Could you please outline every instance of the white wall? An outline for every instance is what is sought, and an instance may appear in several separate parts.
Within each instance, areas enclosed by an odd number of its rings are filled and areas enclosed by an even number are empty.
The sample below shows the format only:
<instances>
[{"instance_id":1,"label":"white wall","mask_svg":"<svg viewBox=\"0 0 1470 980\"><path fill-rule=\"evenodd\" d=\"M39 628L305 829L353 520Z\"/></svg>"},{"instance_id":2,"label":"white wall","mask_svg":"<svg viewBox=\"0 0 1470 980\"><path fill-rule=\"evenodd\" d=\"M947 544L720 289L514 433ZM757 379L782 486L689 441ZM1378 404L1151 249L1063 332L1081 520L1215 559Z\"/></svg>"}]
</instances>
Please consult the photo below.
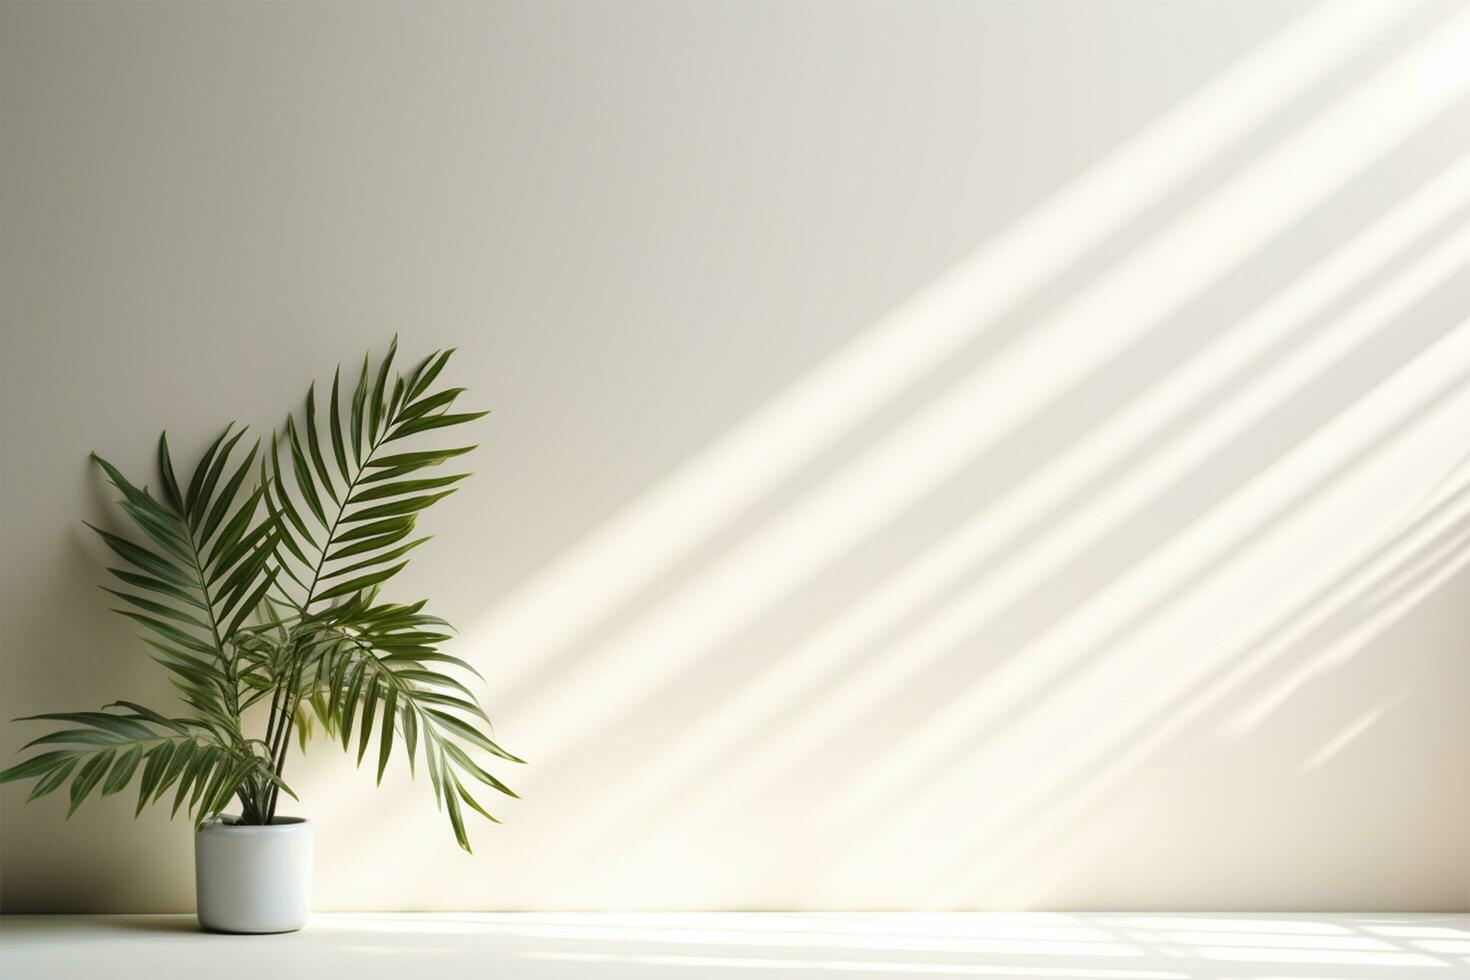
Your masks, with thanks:
<instances>
[{"instance_id":1,"label":"white wall","mask_svg":"<svg viewBox=\"0 0 1470 980\"><path fill-rule=\"evenodd\" d=\"M427 787L394 766L382 790L324 743L287 769L319 831L318 908L1024 907L1406 909L1470 907L1470 678L1465 616L1470 349L1465 4L829 3L422 5L4 4L0 96L3 137L3 471L0 475L3 716L168 696L166 685L98 591L104 559L79 522L108 513L89 449L145 476L159 429L188 457L231 417L268 430L315 380L399 331L409 352L459 345L450 375L496 412L481 425L475 480L425 520L438 535L398 582L462 627L456 650L483 668L499 737L532 764L506 775L526 798L497 806L507 826L475 828L476 856L459 853ZM113 797L63 823L64 804L0 795L4 910L188 910L192 894L190 829ZM6 723L0 748L9 760L32 729Z\"/></svg>"}]
</instances>

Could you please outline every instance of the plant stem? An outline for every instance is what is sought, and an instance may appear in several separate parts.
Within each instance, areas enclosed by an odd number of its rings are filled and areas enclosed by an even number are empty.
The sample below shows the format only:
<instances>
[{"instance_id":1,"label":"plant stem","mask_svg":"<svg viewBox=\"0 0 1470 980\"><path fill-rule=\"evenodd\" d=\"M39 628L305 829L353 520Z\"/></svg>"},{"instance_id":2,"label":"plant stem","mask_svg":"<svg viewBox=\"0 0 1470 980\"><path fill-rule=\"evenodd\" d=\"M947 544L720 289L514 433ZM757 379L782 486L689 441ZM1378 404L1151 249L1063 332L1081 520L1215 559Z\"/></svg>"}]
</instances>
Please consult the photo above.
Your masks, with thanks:
<instances>
[{"instance_id":1,"label":"plant stem","mask_svg":"<svg viewBox=\"0 0 1470 980\"><path fill-rule=\"evenodd\" d=\"M179 519L188 535L190 548L189 555L206 608L208 624L213 641L224 668L228 684L224 691L230 700L228 704L237 744L243 747L244 741L239 694L239 685L233 658L226 653L224 641L220 634L214 610L214 599L210 592L201 562L204 545L204 541L198 541L186 515L180 514ZM255 788L248 779L235 789L242 803L242 819L252 823L251 816L259 812L260 802L255 798L256 792Z\"/></svg>"},{"instance_id":2,"label":"plant stem","mask_svg":"<svg viewBox=\"0 0 1470 980\"><path fill-rule=\"evenodd\" d=\"M289 748L289 739L294 724L295 706L288 711L282 712L279 739L279 748L272 748L272 770L279 779L283 770L286 754ZM269 823L274 819L279 795L279 785L273 784L268 792L264 822ZM291 703L301 673L302 661L298 658L295 662L286 690L285 703Z\"/></svg>"},{"instance_id":3,"label":"plant stem","mask_svg":"<svg viewBox=\"0 0 1470 980\"><path fill-rule=\"evenodd\" d=\"M278 779L282 777L295 717L301 698L297 687L305 660L299 656L299 638L292 643L291 657L294 662L282 704L282 709L274 733L268 727L267 744L271 751L273 771ZM314 594L326 561L332 539L345 514L350 499L358 483L378 449L384 444L392 427L392 420L384 418L382 431L369 447L342 496L338 511L329 527L301 607L303 619L315 598ZM264 811L266 824L274 819L279 793L279 784L273 784L268 791ZM272 719L276 721L275 700L273 696Z\"/></svg>"}]
</instances>

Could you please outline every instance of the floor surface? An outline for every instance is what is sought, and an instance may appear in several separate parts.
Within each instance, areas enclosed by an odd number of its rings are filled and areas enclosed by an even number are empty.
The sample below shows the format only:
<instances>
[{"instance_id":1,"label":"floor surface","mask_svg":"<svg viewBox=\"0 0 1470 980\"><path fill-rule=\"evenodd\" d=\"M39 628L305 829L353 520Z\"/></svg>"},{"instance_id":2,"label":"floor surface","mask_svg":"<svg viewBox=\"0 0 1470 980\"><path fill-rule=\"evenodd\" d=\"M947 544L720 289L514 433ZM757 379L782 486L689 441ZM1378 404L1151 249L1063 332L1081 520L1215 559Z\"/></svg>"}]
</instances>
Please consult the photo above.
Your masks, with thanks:
<instances>
[{"instance_id":1,"label":"floor surface","mask_svg":"<svg viewBox=\"0 0 1470 980\"><path fill-rule=\"evenodd\" d=\"M0 976L9 979L198 977L263 980L473 977L516 978L615 978L760 980L801 974L840 977L987 977L1122 980L1396 980L1470 978L1470 915L1236 915L988 913L350 914L317 914L302 932L277 936L226 936L200 933L192 916L11 916L0 919Z\"/></svg>"}]
</instances>

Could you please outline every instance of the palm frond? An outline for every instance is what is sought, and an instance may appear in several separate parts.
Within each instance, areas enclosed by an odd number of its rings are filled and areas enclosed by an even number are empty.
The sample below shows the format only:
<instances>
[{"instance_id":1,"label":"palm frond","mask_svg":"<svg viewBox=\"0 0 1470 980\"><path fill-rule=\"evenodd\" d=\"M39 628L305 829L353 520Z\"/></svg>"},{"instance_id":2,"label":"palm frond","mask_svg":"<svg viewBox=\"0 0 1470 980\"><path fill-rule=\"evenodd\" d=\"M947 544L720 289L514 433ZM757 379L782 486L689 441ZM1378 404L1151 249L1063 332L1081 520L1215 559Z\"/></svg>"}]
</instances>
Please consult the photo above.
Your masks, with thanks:
<instances>
[{"instance_id":1,"label":"palm frond","mask_svg":"<svg viewBox=\"0 0 1470 980\"><path fill-rule=\"evenodd\" d=\"M473 450L473 444L398 453L393 444L418 434L451 428L484 416L487 412L449 412L462 387L431 392L430 387L454 351L438 351L404 376L391 373L398 347L396 337L374 372L366 356L347 407L342 406L340 369L334 377L327 405L318 406L314 384L308 390L299 422L295 413L288 415L281 431L273 436L264 460L267 509L279 518L280 540L274 561L287 572L278 591L304 613L327 603L382 584L408 564L407 554L429 538L409 539L420 513L456 490L453 485L469 475L464 473L424 477L416 474ZM327 447L336 467L328 465Z\"/></svg>"},{"instance_id":2,"label":"palm frond","mask_svg":"<svg viewBox=\"0 0 1470 980\"><path fill-rule=\"evenodd\" d=\"M258 608L277 571L269 565L276 546L275 521L262 511L263 488L246 486L259 451L259 442L237 459L234 451L247 431L231 424L208 446L183 491L176 476L166 434L159 437L158 469L164 492L162 501L130 481L112 464L97 454L93 458L122 496L118 503L144 539L141 543L88 524L126 566L108 569L125 588L104 588L122 603L114 610L139 626L152 658L166 669L180 697L224 738L242 742L240 688L231 641L252 612ZM247 810L254 810L260 782L241 793Z\"/></svg>"},{"instance_id":3,"label":"palm frond","mask_svg":"<svg viewBox=\"0 0 1470 980\"><path fill-rule=\"evenodd\" d=\"M437 648L450 637L443 619L418 612L422 605L370 604L358 598L318 622L322 652L315 666L309 702L325 730L351 752L355 736L358 764L376 741L376 772L379 783L398 743L411 769L417 765L420 745L440 805L446 807L457 840L468 851L470 847L458 804L461 800L492 821L496 821L464 786L467 779L514 798L517 794L475 760L471 751L481 751L516 764L524 761L503 749L488 733L489 719L471 688L440 666L448 665L478 676L471 665Z\"/></svg>"},{"instance_id":4,"label":"palm frond","mask_svg":"<svg viewBox=\"0 0 1470 980\"><path fill-rule=\"evenodd\" d=\"M135 814L173 789L173 814L183 808L199 823L219 813L250 775L274 784L277 778L246 745L222 740L212 726L194 719L169 718L130 702L119 702L108 707L122 710L39 714L18 720L61 722L76 726L53 731L30 741L22 751L41 746L61 746L32 756L0 773L0 783L24 779L34 779L29 801L52 793L71 779L68 817L78 809L99 785L102 798L123 791L141 770Z\"/></svg>"}]
</instances>

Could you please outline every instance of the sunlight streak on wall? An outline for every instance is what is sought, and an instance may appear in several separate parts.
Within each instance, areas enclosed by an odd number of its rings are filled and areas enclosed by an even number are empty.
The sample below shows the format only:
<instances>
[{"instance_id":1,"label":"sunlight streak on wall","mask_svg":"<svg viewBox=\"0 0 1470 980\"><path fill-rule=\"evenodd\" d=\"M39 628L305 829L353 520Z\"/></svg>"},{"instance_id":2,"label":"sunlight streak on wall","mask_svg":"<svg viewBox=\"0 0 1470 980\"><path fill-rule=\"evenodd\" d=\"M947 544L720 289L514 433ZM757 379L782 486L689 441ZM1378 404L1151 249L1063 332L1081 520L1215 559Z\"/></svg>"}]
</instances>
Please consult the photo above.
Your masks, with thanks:
<instances>
[{"instance_id":1,"label":"sunlight streak on wall","mask_svg":"<svg viewBox=\"0 0 1470 980\"><path fill-rule=\"evenodd\" d=\"M1158 491L1268 415L1334 361L1401 317L1418 299L1470 266L1470 231L1466 229L1375 292L1349 314L1335 321L1319 342L1290 357L1275 359L1246 387L1234 391L1230 400L1203 426L1186 434L1180 445L1127 475L1106 493L1098 517L1085 512L1076 536L1090 541L1116 521L1117 502L1133 511L1146 506ZM968 699L927 720L922 728L892 747L886 756L867 767L863 776L832 810L839 819L853 819L889 793L890 783L956 741L961 732L974 729L980 721L1040 688L1053 673L1039 666L1049 658L1030 652L1016 670L1029 678L1021 691L997 679L986 685L988 696L983 705ZM1165 588L1184 572L1153 579L1152 588ZM1087 547L1064 540L1063 554L1076 555ZM1035 587L1041 576L1026 576L1019 588ZM1006 585L1015 589L1014 568L1007 568ZM1055 666L1058 673L1076 652ZM1105 629L1091 634L1093 638L1109 634Z\"/></svg>"},{"instance_id":2,"label":"sunlight streak on wall","mask_svg":"<svg viewBox=\"0 0 1470 980\"><path fill-rule=\"evenodd\" d=\"M918 831L934 808L975 808L976 787L1005 788L974 816L974 839L989 838L986 859L966 863L967 881L992 881L1011 850L1029 833L1044 839L1048 814L1026 814L1059 786L1070 782L1066 803L1084 805L1087 795L1077 783L1090 767L1117 765L1158 744L1158 714L1187 694L1200 678L1250 652L1265 658L1314 625L1318 618L1296 608L1303 597L1352 568L1378 544L1375 538L1343 548L1337 527L1366 482L1382 481L1395 454L1408 452L1412 439L1400 436L1374 456L1388 455L1374 468L1359 460L1355 478L1337 487L1314 489L1312 511L1260 537L1251 529L1372 442L1376 433L1409 425L1420 440L1435 440L1464 408L1463 373L1470 364L1470 330L1461 328L1430 348L1288 456L1242 488L1008 661L1010 668L952 702L940 722L912 741L915 752L929 739L952 741L985 713L1025 698L1039 674L1049 676L1089 655L1086 670L1072 670L1064 687L1029 705L1024 726L990 735L983 747L956 761L920 792L901 801L885 800L868 846L854 847L841 873L817 891L817 896L833 896L868 868L894 868L888 853ZM1334 542L1311 577L1262 590L1261 570L1277 556ZM1414 421L1425 391L1454 390L1455 400L1426 419ZM1191 601L1155 608L1156 598L1179 582L1191 582ZM1254 649L1261 623L1291 624L1266 652ZM1129 642L1101 650L1097 643L1127 625ZM1250 545L1222 566L1214 555L1242 540ZM1026 825L994 838L1007 821L1023 818ZM1258 616L1242 620L1240 608L1259 608ZM1210 694L1221 697L1230 686L1221 682ZM1111 705L1109 716L1099 717L1098 705ZM1191 651L1188 657L1166 657L1179 649ZM945 866L945 858L935 857L931 870ZM1143 624L1128 625L1144 611Z\"/></svg>"},{"instance_id":3,"label":"sunlight streak on wall","mask_svg":"<svg viewBox=\"0 0 1470 980\"><path fill-rule=\"evenodd\" d=\"M1262 159L1255 162L1125 261L1099 285L1086 291L852 463L842 466L808 495L665 600L649 615L596 649L575 675L550 690L533 693L518 722L540 746L539 761L548 765L575 740L613 717L639 689L648 689L781 598L852 545L1121 350L1413 132L1463 93L1470 70L1470 19L1462 16L1450 27L1411 49ZM1088 330L1095 323L1111 324L1108 330Z\"/></svg>"},{"instance_id":4,"label":"sunlight streak on wall","mask_svg":"<svg viewBox=\"0 0 1470 980\"><path fill-rule=\"evenodd\" d=\"M993 833L980 856L978 846L944 873L932 873L931 880L940 883L938 905L971 904L979 890L1005 907L1043 902L1053 887L1076 868L1076 849L1094 849L1098 840L1078 843L1067 834L1103 796L1214 705L1220 704L1268 667L1302 635L1351 609L1383 574L1415 562L1423 573L1413 588L1355 628L1353 638L1360 645L1433 592L1466 563L1466 534L1454 538L1458 555L1433 567L1421 560L1421 552L1435 548L1438 537L1467 520L1464 505L1422 528L1412 538L1396 542L1312 599L1277 616L1262 616L1252 635L1204 652L1184 669L1166 675L1166 698L1174 697L1177 705L1143 705L1101 725L1096 739L1080 751L1048 762L1048 771L1017 791L1027 799L1006 798L998 813L986 813L983 828ZM1051 787L1064 780L1068 783L1066 795L1043 807L1037 805Z\"/></svg>"},{"instance_id":5,"label":"sunlight streak on wall","mask_svg":"<svg viewBox=\"0 0 1470 980\"><path fill-rule=\"evenodd\" d=\"M1304 774L1322 766L1328 762L1375 725L1385 715L1405 699L1410 692L1406 689L1384 699L1356 718L1330 739L1300 766L1298 772Z\"/></svg>"},{"instance_id":6,"label":"sunlight streak on wall","mask_svg":"<svg viewBox=\"0 0 1470 980\"><path fill-rule=\"evenodd\" d=\"M1091 168L1040 207L874 325L859 340L760 409L494 609L466 635L467 647L515 653L497 658L498 683L511 686L669 568L715 530L772 489L983 330L989 320L1049 280L1248 133L1260 119L1342 63L1418 5L1363 2L1323 4Z\"/></svg>"},{"instance_id":7,"label":"sunlight streak on wall","mask_svg":"<svg viewBox=\"0 0 1470 980\"><path fill-rule=\"evenodd\" d=\"M1280 658L1287 644L1273 640L1235 663L1222 665L1211 677L1201 678L1177 707L1140 722L1127 732L1108 732L1107 742L1115 747L1113 754L1092 753L1094 763L1069 766L1077 781L1059 802L1012 821L1013 833L987 855L987 860L964 866L955 878L963 883L943 891L945 903L968 903L985 879L1005 881L1004 887L987 892L1007 903L1022 906L1045 902L1055 889L1088 860L1098 858L1099 839L1081 840L1067 831L1083 822L1105 793L1121 785L1188 724L1197 720L1207 709L1222 702ZM1466 533L1467 512L1457 511L1458 523L1435 522L1426 535L1414 537L1417 553L1395 547L1316 601L1298 611L1319 623L1330 616L1347 616L1383 573L1406 567L1417 572L1415 584L1370 616L1363 616L1343 641L1356 651L1406 614L1464 568L1470 555L1470 533Z\"/></svg>"},{"instance_id":8,"label":"sunlight streak on wall","mask_svg":"<svg viewBox=\"0 0 1470 980\"><path fill-rule=\"evenodd\" d=\"M802 705L800 720L786 723L783 737L752 750L713 787L694 787L688 791L728 800L774 767L787 765L858 712L876 710L880 701L993 612L1042 583L1111 526L1271 406L1271 391L1287 391L1337 351L1385 323L1383 307L1334 329L1327 342L1252 379L1252 386L1229 397L1243 397L1252 410L1222 410L1197 432L1194 426L1166 438L1159 430L1212 398L1244 367L1295 332L1443 218L1470 202L1470 162L1467 158L1299 275L1289 288L1193 355L1189 363L1160 379L1122 411L1029 480L979 510L927 550L877 583L867 595L776 665L730 697L671 746L601 795L578 825L579 836L594 838L608 824L632 815L656 794L693 777L718 752ZM1044 520L1048 532L1005 565L986 594L973 579L959 600L930 614L927 626L898 646L902 653L817 694L815 688L871 643L918 610L957 575ZM1146 444L1149 448L1148 468L1121 488L1104 485L1099 479L1129 451ZM913 764L907 743L890 762L900 772Z\"/></svg>"}]
</instances>

